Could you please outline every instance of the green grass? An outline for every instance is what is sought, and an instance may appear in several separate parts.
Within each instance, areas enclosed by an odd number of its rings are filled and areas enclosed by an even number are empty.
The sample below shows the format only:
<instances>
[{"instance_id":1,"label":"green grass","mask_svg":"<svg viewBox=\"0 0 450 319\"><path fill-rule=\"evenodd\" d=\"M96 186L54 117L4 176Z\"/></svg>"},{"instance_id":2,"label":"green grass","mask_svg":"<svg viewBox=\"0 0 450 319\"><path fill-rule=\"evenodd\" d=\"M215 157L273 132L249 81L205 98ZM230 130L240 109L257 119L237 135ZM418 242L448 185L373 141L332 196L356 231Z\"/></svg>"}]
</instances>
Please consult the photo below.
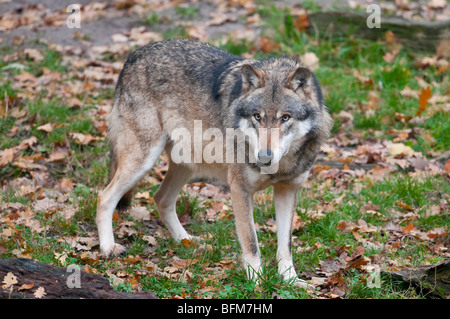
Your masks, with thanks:
<instances>
[{"instance_id":1,"label":"green grass","mask_svg":"<svg viewBox=\"0 0 450 319\"><path fill-rule=\"evenodd\" d=\"M183 19L192 19L196 17L199 13L200 7L192 6L176 6L175 9L176 14Z\"/></svg>"},{"instance_id":2,"label":"green grass","mask_svg":"<svg viewBox=\"0 0 450 319\"><path fill-rule=\"evenodd\" d=\"M24 223L13 224L13 236L2 236L2 231L10 227L5 223L0 226L0 258L23 256L51 264L63 266L74 263L108 277L119 273L124 281L115 288L128 293L138 288L153 291L161 298L171 298L176 295L191 298L314 298L318 296L282 281L276 271L277 238L267 221L276 219L272 200L255 202L255 221L262 227L258 234L264 267L258 285L248 280L240 262L240 249L233 218L207 221L204 216L210 202L185 191L179 194L178 215L190 215L186 227L192 234L204 236L203 246L208 247L198 254L199 245L186 247L165 236L167 231L157 219L158 214L152 200L141 202L151 213L150 221L135 220L126 214L116 215L114 223L115 230L132 221L131 234L117 240L129 248L125 257L108 259L93 256L100 250L96 245L89 251L90 257L68 245L63 239L69 237L96 237L95 214L98 193L105 185L108 173L108 145L104 139L88 145L78 145L69 135L74 132L99 136L90 111L104 100L113 98L113 88L97 89L93 98L87 95L84 107L69 108L64 99L58 95L52 96L44 87L38 95L21 99L22 90L14 87L14 76L20 74L20 68L6 68L0 76L0 99L6 94L17 101L15 107L27 114L18 118L11 116L0 118L0 150L15 147L24 139L35 136L38 142L34 147L18 151L17 157L41 155L45 158L59 147L66 147L69 155L63 162L51 163L41 162L55 183L67 177L74 182L73 190L61 195L68 196L64 204L76 208L75 216L68 221L53 211L35 211L33 217L45 230L39 231ZM421 129L419 136L404 142L420 152L449 150L450 122L448 113L436 111L415 125L399 121L392 116L395 112L415 117L418 107L418 99L402 97L400 93L406 86L419 91L418 76L429 83L443 83L432 89L433 94L444 96L448 89L447 76L431 68L419 70L414 62L422 56L402 48L393 63L384 62L383 57L391 48L382 41L375 42L351 38L317 38L296 30L286 10L280 10L269 3L257 9L265 24L263 34L280 44L280 48L269 54L257 52L254 43L227 41L220 47L238 56L250 52L257 58L285 54L298 56L313 51L319 58L319 67L315 72L323 87L326 104L334 115L343 110L353 113L355 127L347 127L336 118L333 133L359 131L363 137L374 138L373 130L382 132L376 139L392 140L390 129ZM450 217L446 213L427 217L427 208L448 200L450 184L445 176L429 175L422 179L411 177L406 171L397 171L382 181L353 178L340 188L316 174L311 176L311 188L303 189L299 195L297 214L306 224L293 232L293 259L300 275L316 274L323 261L338 258L337 249L347 244L349 257L361 245L365 244L364 257L382 258L382 266L390 267L393 261L402 266L436 263L444 258L434 252L430 243L406 236L394 238L383 231L361 234L359 239L351 232L342 232L337 227L341 221L357 223L359 219L381 229L390 220L404 227L412 223L416 229L425 232L450 225ZM354 267L342 270L345 286L345 298L422 298L426 297L382 274L380 288L368 288L366 271ZM44 59L40 62L24 59L15 62L24 65L24 70L38 77L47 69L63 73L70 80L72 76L60 53L46 47L42 50ZM21 195L18 188L0 187L0 203L21 203L30 208L38 198L53 196L42 192L56 190L55 185L37 187L35 194ZM1 180L33 179L36 172L20 168L11 163L0 168ZM199 13L199 7L175 7L176 14L185 19L195 18ZM375 113L369 117L365 112L370 92L375 92L379 98ZM165 38L187 36L183 27L170 26L164 33ZM187 267L180 267L173 273L169 272L175 258L195 261ZM354 70L370 77L374 83L366 86L355 77ZM151 14L143 22L153 27L161 22L158 14ZM369 202L380 207L375 215L364 213L363 208ZM36 128L47 123L60 124L50 134ZM137 191L149 190L153 196L157 186L143 181ZM122 60L126 57L105 55L102 59L107 62ZM154 236L158 244L152 246L144 239L145 234ZM394 241L398 241L403 249L384 249ZM59 263L54 254L67 254L65 263ZM352 192L356 182L364 185L359 192ZM309 213L319 210L323 215L313 219ZM435 139L433 144L423 137L427 132ZM311 10L317 9L312 1L305 4ZM134 263L126 260L137 256L141 259ZM148 261L158 266L157 272L149 266ZM9 212L0 212L0 218L13 213ZM271 188L263 192L272 198ZM0 59L0 68L9 66ZM10 133L17 125L17 133ZM440 240L448 244L448 237ZM399 203L411 209L402 208Z\"/></svg>"}]
</instances>

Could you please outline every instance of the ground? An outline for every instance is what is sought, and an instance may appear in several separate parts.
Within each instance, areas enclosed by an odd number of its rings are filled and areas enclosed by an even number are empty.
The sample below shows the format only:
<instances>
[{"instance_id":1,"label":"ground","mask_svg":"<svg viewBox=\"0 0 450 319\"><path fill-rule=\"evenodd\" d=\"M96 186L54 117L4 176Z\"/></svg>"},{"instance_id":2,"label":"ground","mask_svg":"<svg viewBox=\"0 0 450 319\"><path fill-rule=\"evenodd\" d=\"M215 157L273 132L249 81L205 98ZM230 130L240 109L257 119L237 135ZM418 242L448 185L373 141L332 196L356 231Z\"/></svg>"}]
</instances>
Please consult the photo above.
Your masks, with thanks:
<instances>
[{"instance_id":1,"label":"ground","mask_svg":"<svg viewBox=\"0 0 450 319\"><path fill-rule=\"evenodd\" d=\"M205 2L122 0L103 2L81 1L81 29L66 26L68 1L30 1L0 1L0 168L0 258L24 257L63 267L77 263L85 271L105 276L117 290L128 292L151 290L161 298L427 298L433 289L409 286L390 278L389 271L439 263L449 259L449 226L450 163L447 156L450 145L448 61L448 43L426 52L411 51L389 30L376 42L350 36L338 37L317 36L309 29L309 15L318 10L351 10L365 12L365 1L302 1L300 5L293 1L270 2L245 0ZM246 280L240 261L240 250L234 230L233 210L226 187L207 181L193 181L185 187L179 197L178 212L183 224L194 234L205 238L200 244L188 241L176 244L159 221L152 197L167 170L166 157L162 156L150 174L140 183L130 211L114 215L114 225L119 242L129 248L126 256L107 260L99 251L95 222L96 197L107 181L108 153L106 127L118 75L128 54L145 43L174 37L192 38L209 42L235 54L255 58L285 54L300 58L313 69L322 85L326 104L334 119L332 137L311 170L311 175L300 195L294 226L292 249L300 277L316 285L317 290L304 290L282 282L275 272L276 230L271 189L255 194L255 218L265 269L258 286ZM448 16L449 5L442 1L381 2L383 14L398 14L410 19L442 20ZM45 298L45 286L36 295ZM4 277L2 289L12 281ZM20 289L12 284L7 289Z\"/></svg>"}]
</instances>

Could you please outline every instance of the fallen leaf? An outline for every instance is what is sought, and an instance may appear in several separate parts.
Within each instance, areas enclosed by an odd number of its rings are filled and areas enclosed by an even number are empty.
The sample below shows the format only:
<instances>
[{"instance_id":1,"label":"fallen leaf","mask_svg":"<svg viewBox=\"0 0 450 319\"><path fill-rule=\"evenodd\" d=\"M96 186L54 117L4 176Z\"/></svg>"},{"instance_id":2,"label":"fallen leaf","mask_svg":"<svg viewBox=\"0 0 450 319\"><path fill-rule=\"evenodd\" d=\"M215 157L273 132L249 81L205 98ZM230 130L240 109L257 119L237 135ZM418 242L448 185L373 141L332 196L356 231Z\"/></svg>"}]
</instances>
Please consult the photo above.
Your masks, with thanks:
<instances>
[{"instance_id":1,"label":"fallen leaf","mask_svg":"<svg viewBox=\"0 0 450 319\"><path fill-rule=\"evenodd\" d=\"M430 0L428 3L428 7L435 10L440 9L446 8L447 4L445 0Z\"/></svg>"},{"instance_id":2,"label":"fallen leaf","mask_svg":"<svg viewBox=\"0 0 450 319\"><path fill-rule=\"evenodd\" d=\"M301 32L305 32L306 30L309 26L309 16L306 14L300 14L294 19L293 20L293 24L296 29Z\"/></svg>"},{"instance_id":3,"label":"fallen leaf","mask_svg":"<svg viewBox=\"0 0 450 319\"><path fill-rule=\"evenodd\" d=\"M320 267L321 265L321 271L329 274L338 272L340 270L345 268L347 266L339 260L334 259L330 259L328 260L323 260L319 261Z\"/></svg>"},{"instance_id":4,"label":"fallen leaf","mask_svg":"<svg viewBox=\"0 0 450 319\"><path fill-rule=\"evenodd\" d=\"M191 26L187 31L188 36L193 39L196 39L200 41L206 41L207 39L207 34L204 28L199 27L195 26Z\"/></svg>"},{"instance_id":5,"label":"fallen leaf","mask_svg":"<svg viewBox=\"0 0 450 319\"><path fill-rule=\"evenodd\" d=\"M388 63L392 63L400 51L399 49L393 49L392 51L388 52L383 56L383 60L387 62Z\"/></svg>"},{"instance_id":6,"label":"fallen leaf","mask_svg":"<svg viewBox=\"0 0 450 319\"><path fill-rule=\"evenodd\" d=\"M415 209L404 203L400 201L396 202L396 204L397 206L402 208L408 211L412 211L411 212L415 211Z\"/></svg>"},{"instance_id":7,"label":"fallen leaf","mask_svg":"<svg viewBox=\"0 0 450 319\"><path fill-rule=\"evenodd\" d=\"M305 54L301 56L301 60L304 65L312 69L313 71L318 69L319 65L319 59L315 53L313 52L306 52Z\"/></svg>"},{"instance_id":8,"label":"fallen leaf","mask_svg":"<svg viewBox=\"0 0 450 319\"><path fill-rule=\"evenodd\" d=\"M410 87L406 86L405 86L403 90L399 93L404 97L409 97L418 98L419 96L419 95L418 91L412 90Z\"/></svg>"},{"instance_id":9,"label":"fallen leaf","mask_svg":"<svg viewBox=\"0 0 450 319\"><path fill-rule=\"evenodd\" d=\"M387 147L387 150L390 155L394 156L401 155L410 156L412 155L414 151L411 147L401 143L393 143Z\"/></svg>"},{"instance_id":10,"label":"fallen leaf","mask_svg":"<svg viewBox=\"0 0 450 319\"><path fill-rule=\"evenodd\" d=\"M118 33L111 35L112 40L113 42L117 42L121 43L126 42L129 40L128 37L122 34Z\"/></svg>"},{"instance_id":11,"label":"fallen leaf","mask_svg":"<svg viewBox=\"0 0 450 319\"><path fill-rule=\"evenodd\" d=\"M11 162L12 162L16 153L16 149L14 147L12 148L4 149L0 154L0 167L5 166Z\"/></svg>"},{"instance_id":12,"label":"fallen leaf","mask_svg":"<svg viewBox=\"0 0 450 319\"><path fill-rule=\"evenodd\" d=\"M386 42L391 43L389 44L393 44L397 43L397 39L394 33L390 30L385 33L385 38Z\"/></svg>"},{"instance_id":13,"label":"fallen leaf","mask_svg":"<svg viewBox=\"0 0 450 319\"><path fill-rule=\"evenodd\" d=\"M358 227L359 226L350 221L341 220L336 227L337 227L337 229L344 233L349 232Z\"/></svg>"},{"instance_id":14,"label":"fallen leaf","mask_svg":"<svg viewBox=\"0 0 450 319\"><path fill-rule=\"evenodd\" d=\"M129 264L133 264L132 265L140 263L142 260L142 258L138 255L135 256L131 255L126 257L122 260Z\"/></svg>"},{"instance_id":15,"label":"fallen leaf","mask_svg":"<svg viewBox=\"0 0 450 319\"><path fill-rule=\"evenodd\" d=\"M402 233L407 234L413 231L414 229L415 231L415 228L413 224L410 224L402 228Z\"/></svg>"},{"instance_id":16,"label":"fallen leaf","mask_svg":"<svg viewBox=\"0 0 450 319\"><path fill-rule=\"evenodd\" d=\"M44 57L40 51L36 49L32 48L27 48L23 50L24 54L31 59L36 62L40 62L40 61L44 60Z\"/></svg>"},{"instance_id":17,"label":"fallen leaf","mask_svg":"<svg viewBox=\"0 0 450 319\"><path fill-rule=\"evenodd\" d=\"M60 180L59 184L62 190L66 192L70 192L72 191L74 187L74 183L69 179L68 178L64 178Z\"/></svg>"},{"instance_id":18,"label":"fallen leaf","mask_svg":"<svg viewBox=\"0 0 450 319\"><path fill-rule=\"evenodd\" d=\"M349 260L353 260L358 258L362 256L363 255L365 250L363 246L361 245L359 245L355 250L352 255L353 256L349 257Z\"/></svg>"},{"instance_id":19,"label":"fallen leaf","mask_svg":"<svg viewBox=\"0 0 450 319\"><path fill-rule=\"evenodd\" d=\"M57 147L54 152L50 154L49 158L46 160L49 162L54 162L61 161L67 158L68 156L68 149L64 147Z\"/></svg>"},{"instance_id":20,"label":"fallen leaf","mask_svg":"<svg viewBox=\"0 0 450 319\"><path fill-rule=\"evenodd\" d=\"M9 288L14 285L18 283L17 277L11 272L8 272L6 276L4 277L3 282L6 285L2 286L6 289Z\"/></svg>"},{"instance_id":21,"label":"fallen leaf","mask_svg":"<svg viewBox=\"0 0 450 319\"><path fill-rule=\"evenodd\" d=\"M42 125L36 128L37 130L41 130L47 132L47 133L51 133L53 131L53 127L52 123L48 123L43 125Z\"/></svg>"},{"instance_id":22,"label":"fallen leaf","mask_svg":"<svg viewBox=\"0 0 450 319\"><path fill-rule=\"evenodd\" d=\"M38 287L34 294L35 298L39 299L43 298L46 294L45 289L42 287Z\"/></svg>"},{"instance_id":23,"label":"fallen leaf","mask_svg":"<svg viewBox=\"0 0 450 319\"><path fill-rule=\"evenodd\" d=\"M37 138L35 136L31 136L31 137L22 141L17 147L19 150L23 150L33 146L33 145L37 143Z\"/></svg>"},{"instance_id":24,"label":"fallen leaf","mask_svg":"<svg viewBox=\"0 0 450 319\"><path fill-rule=\"evenodd\" d=\"M420 116L425 110L428 103L428 101L431 97L432 96L432 92L429 86L425 89L426 88L422 88L419 94L419 108L416 114L418 116Z\"/></svg>"},{"instance_id":25,"label":"fallen leaf","mask_svg":"<svg viewBox=\"0 0 450 319\"><path fill-rule=\"evenodd\" d=\"M448 173L450 173L450 160L448 160L445 165L444 168L444 170Z\"/></svg>"},{"instance_id":26,"label":"fallen leaf","mask_svg":"<svg viewBox=\"0 0 450 319\"><path fill-rule=\"evenodd\" d=\"M149 235L145 235L141 238L145 241L150 245L153 246L157 246L158 244L157 239L156 241L155 237Z\"/></svg>"},{"instance_id":27,"label":"fallen leaf","mask_svg":"<svg viewBox=\"0 0 450 319\"><path fill-rule=\"evenodd\" d=\"M268 53L272 52L280 47L280 44L279 44L272 40L266 37L261 37L259 45L260 46L260 50L264 52L264 53Z\"/></svg>"},{"instance_id":28,"label":"fallen leaf","mask_svg":"<svg viewBox=\"0 0 450 319\"><path fill-rule=\"evenodd\" d=\"M34 283L30 283L32 284L22 284L18 289L18 291L27 290L32 289L34 287Z\"/></svg>"},{"instance_id":29,"label":"fallen leaf","mask_svg":"<svg viewBox=\"0 0 450 319\"><path fill-rule=\"evenodd\" d=\"M130 216L134 218L134 219L143 220L150 220L150 215L146 208L144 207L132 207L129 211Z\"/></svg>"},{"instance_id":30,"label":"fallen leaf","mask_svg":"<svg viewBox=\"0 0 450 319\"><path fill-rule=\"evenodd\" d=\"M438 57L449 58L450 56L450 40L446 39L443 39L440 43L438 47L436 49L436 56Z\"/></svg>"},{"instance_id":31,"label":"fallen leaf","mask_svg":"<svg viewBox=\"0 0 450 319\"><path fill-rule=\"evenodd\" d=\"M210 15L210 19L207 23L208 26L218 26L228 22L236 21L236 18L233 18L229 16L224 13L220 12L212 12Z\"/></svg>"},{"instance_id":32,"label":"fallen leaf","mask_svg":"<svg viewBox=\"0 0 450 319\"><path fill-rule=\"evenodd\" d=\"M181 243L184 247L189 248L193 248L195 247L195 243L192 241L186 238L185 238L181 240Z\"/></svg>"},{"instance_id":33,"label":"fallen leaf","mask_svg":"<svg viewBox=\"0 0 450 319\"><path fill-rule=\"evenodd\" d=\"M100 139L101 138L95 137L88 133L87 134L77 133L71 133L70 135L72 139L74 139L77 143L82 145L86 145L90 143L94 142Z\"/></svg>"}]
</instances>

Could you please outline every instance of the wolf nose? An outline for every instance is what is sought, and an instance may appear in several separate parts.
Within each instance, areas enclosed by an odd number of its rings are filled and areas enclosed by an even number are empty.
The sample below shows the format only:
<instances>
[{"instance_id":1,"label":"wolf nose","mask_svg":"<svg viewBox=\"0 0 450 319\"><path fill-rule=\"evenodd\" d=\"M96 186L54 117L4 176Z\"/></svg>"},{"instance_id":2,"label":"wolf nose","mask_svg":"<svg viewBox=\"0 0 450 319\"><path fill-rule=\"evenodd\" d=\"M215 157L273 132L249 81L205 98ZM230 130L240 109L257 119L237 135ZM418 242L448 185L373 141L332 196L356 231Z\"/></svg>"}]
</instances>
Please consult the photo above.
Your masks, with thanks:
<instances>
[{"instance_id":1,"label":"wolf nose","mask_svg":"<svg viewBox=\"0 0 450 319\"><path fill-rule=\"evenodd\" d=\"M258 161L262 164L266 165L270 165L271 161L273 158L273 153L268 149L263 149L258 152Z\"/></svg>"}]
</instances>

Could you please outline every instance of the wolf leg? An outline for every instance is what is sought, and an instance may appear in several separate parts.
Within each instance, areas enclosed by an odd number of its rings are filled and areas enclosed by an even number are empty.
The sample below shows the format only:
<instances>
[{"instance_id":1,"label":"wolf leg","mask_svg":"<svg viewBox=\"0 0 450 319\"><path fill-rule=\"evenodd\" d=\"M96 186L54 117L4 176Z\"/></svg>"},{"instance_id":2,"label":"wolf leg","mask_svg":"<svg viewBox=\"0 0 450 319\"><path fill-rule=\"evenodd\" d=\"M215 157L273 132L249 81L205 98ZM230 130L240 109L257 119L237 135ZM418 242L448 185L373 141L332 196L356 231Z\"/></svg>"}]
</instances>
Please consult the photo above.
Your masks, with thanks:
<instances>
[{"instance_id":1,"label":"wolf leg","mask_svg":"<svg viewBox=\"0 0 450 319\"><path fill-rule=\"evenodd\" d=\"M252 194L251 194L238 182L230 185L230 191L232 204L235 217L236 230L243 254L243 264L247 272L247 276L250 280L257 281L260 273L261 275L262 268L260 252L254 223L253 212Z\"/></svg>"},{"instance_id":2,"label":"wolf leg","mask_svg":"<svg viewBox=\"0 0 450 319\"><path fill-rule=\"evenodd\" d=\"M278 244L277 252L278 270L279 274L287 281L297 278L297 274L294 268L291 249L291 239L293 215L295 212L299 187L296 185L279 183L274 185L274 196L276 216L276 220Z\"/></svg>"},{"instance_id":3,"label":"wolf leg","mask_svg":"<svg viewBox=\"0 0 450 319\"><path fill-rule=\"evenodd\" d=\"M297 273L294 267L291 248L292 232L292 227L293 217L296 210L299 186L295 184L289 184L279 183L274 185L274 196L276 216L276 220L278 244L277 252L278 272L286 282L290 282L296 286L304 288L313 289L314 287L306 282L298 278Z\"/></svg>"},{"instance_id":4,"label":"wolf leg","mask_svg":"<svg viewBox=\"0 0 450 319\"><path fill-rule=\"evenodd\" d=\"M180 241L183 239L193 239L186 231L179 221L176 211L176 201L178 193L182 187L192 175L192 171L187 167L170 162L168 171L162 183L154 196L154 200L156 204L161 219L168 229L175 240Z\"/></svg>"},{"instance_id":5,"label":"wolf leg","mask_svg":"<svg viewBox=\"0 0 450 319\"><path fill-rule=\"evenodd\" d=\"M96 220L99 234L100 248L104 256L119 255L125 251L124 247L114 242L112 223L112 219L113 213L118 203L122 196L134 187L138 182L151 168L163 150L166 140L163 136L154 145L149 147L148 151L144 152L141 148L138 143L134 144L129 142L117 155L118 160L117 169L113 177L107 187L98 195L97 212Z\"/></svg>"}]
</instances>

